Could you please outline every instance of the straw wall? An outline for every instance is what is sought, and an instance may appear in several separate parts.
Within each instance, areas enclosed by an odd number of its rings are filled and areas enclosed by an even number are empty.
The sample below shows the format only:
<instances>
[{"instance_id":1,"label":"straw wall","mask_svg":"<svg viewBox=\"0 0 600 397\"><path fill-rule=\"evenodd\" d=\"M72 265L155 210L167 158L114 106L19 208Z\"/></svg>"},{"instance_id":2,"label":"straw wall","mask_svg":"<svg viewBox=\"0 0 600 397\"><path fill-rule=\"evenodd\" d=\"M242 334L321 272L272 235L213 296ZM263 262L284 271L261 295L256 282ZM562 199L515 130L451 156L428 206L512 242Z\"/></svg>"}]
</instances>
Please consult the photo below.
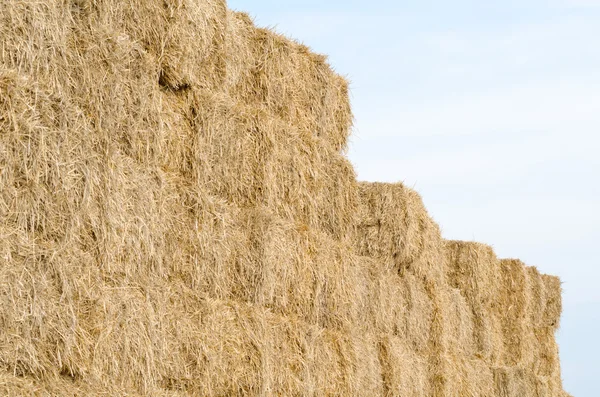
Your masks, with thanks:
<instances>
[{"instance_id":1,"label":"straw wall","mask_svg":"<svg viewBox=\"0 0 600 397\"><path fill-rule=\"evenodd\" d=\"M53 0L44 2L10 0L0 2L0 361L0 394L11 396L189 396L563 396L555 334L561 313L560 281L514 260L498 260L490 247L475 243L445 241L417 193L401 184L359 183L344 153L352 121L347 82L305 46L253 24L248 15L231 11L220 0L134 1Z\"/></svg>"}]
</instances>

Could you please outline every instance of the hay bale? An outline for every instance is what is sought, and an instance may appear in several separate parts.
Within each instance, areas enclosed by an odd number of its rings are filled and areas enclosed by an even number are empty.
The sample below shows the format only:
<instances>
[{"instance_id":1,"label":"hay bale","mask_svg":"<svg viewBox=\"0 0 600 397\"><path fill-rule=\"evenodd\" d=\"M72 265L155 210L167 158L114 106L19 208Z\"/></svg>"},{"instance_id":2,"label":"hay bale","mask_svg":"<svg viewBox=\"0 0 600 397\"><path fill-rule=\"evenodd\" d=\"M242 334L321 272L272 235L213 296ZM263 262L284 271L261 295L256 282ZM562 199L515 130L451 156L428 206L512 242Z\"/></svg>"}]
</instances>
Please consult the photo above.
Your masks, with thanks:
<instances>
[{"instance_id":1,"label":"hay bale","mask_svg":"<svg viewBox=\"0 0 600 397\"><path fill-rule=\"evenodd\" d=\"M270 319L270 340L273 354L269 357L271 373L267 375L271 380L271 388L267 391L267 395L372 395L378 395L381 391L381 378L378 358L372 334L356 334L352 332L322 328L297 320L293 317L287 317L277 320L278 316Z\"/></svg>"},{"instance_id":2,"label":"hay bale","mask_svg":"<svg viewBox=\"0 0 600 397\"><path fill-rule=\"evenodd\" d=\"M222 83L225 53L226 5L225 0L178 0L167 2L147 2L142 5L111 0L100 1L79 0L73 10L74 14L91 25L98 25L113 30L120 30L131 36L132 40L141 43L146 51L154 57L159 67L158 83L165 88L173 90L185 89L190 86L199 87L216 87Z\"/></svg>"},{"instance_id":3,"label":"hay bale","mask_svg":"<svg viewBox=\"0 0 600 397\"><path fill-rule=\"evenodd\" d=\"M199 92L194 96L193 112L197 116L192 120L195 133L189 145L190 156L193 165L191 173L199 179L198 183L208 187L214 193L237 205L245 207L260 203L275 210L281 217L294 218L312 228L324 229L339 237L344 236L349 227L356 204L354 171L347 160L323 140L289 125L259 108L239 104L227 97L206 92Z\"/></svg>"},{"instance_id":4,"label":"hay bale","mask_svg":"<svg viewBox=\"0 0 600 397\"><path fill-rule=\"evenodd\" d=\"M372 321L368 326L373 328L377 333L401 337L409 348L422 354L428 349L432 319L433 304L425 288L424 282L412 274L400 275L394 269L368 257L360 257L361 262L368 270L368 302L369 310L364 317Z\"/></svg>"},{"instance_id":5,"label":"hay bale","mask_svg":"<svg viewBox=\"0 0 600 397\"><path fill-rule=\"evenodd\" d=\"M556 376L558 370L558 349L554 335L556 329L552 322L544 323L544 318L548 312L552 313L551 318L558 318L560 311L560 306L547 295L553 293L546 290L545 279L559 288L561 283L557 280L541 274L534 268L527 267L521 262L517 260L502 260L501 264L503 281L498 309L503 328L504 350L503 362L507 365L520 365L528 368L532 368L541 376Z\"/></svg>"},{"instance_id":6,"label":"hay bale","mask_svg":"<svg viewBox=\"0 0 600 397\"><path fill-rule=\"evenodd\" d=\"M4 1L0 9L3 42L5 50L2 55L2 63L9 67L13 67L25 74L35 74L38 79L60 84L55 88L64 90L69 88L67 80L76 76L69 73L71 68L76 67L85 61L82 47L90 47L90 36L102 35L106 38L139 43L142 50L150 55L158 67L157 73L150 76L154 81L172 89L180 89L191 85L214 86L223 80L218 75L224 60L224 36L226 17L224 0L180 0L162 3L157 1L145 2L141 4L110 0L95 1L79 0L67 4L63 1L54 0L43 3ZM105 53L103 57L95 59L94 67L98 68L104 62L113 63L119 54ZM22 51L23 42L31 45L27 51ZM105 46L101 41L94 41L92 45ZM53 64L53 68L42 67ZM85 69L95 69L87 65Z\"/></svg>"},{"instance_id":7,"label":"hay bale","mask_svg":"<svg viewBox=\"0 0 600 397\"><path fill-rule=\"evenodd\" d=\"M541 327L543 326L543 316L546 309L546 292L542 276L536 267L526 266L526 279L529 291L528 295L529 299L527 307L527 315L529 320L534 328Z\"/></svg>"},{"instance_id":8,"label":"hay bale","mask_svg":"<svg viewBox=\"0 0 600 397\"><path fill-rule=\"evenodd\" d=\"M360 203L358 212L355 242L357 251L364 256L371 256L392 265L401 273L408 271L423 277L441 278L441 271L444 258L441 254L442 242L439 228L428 215L418 194L400 184L371 183L361 182L359 186Z\"/></svg>"},{"instance_id":9,"label":"hay bale","mask_svg":"<svg viewBox=\"0 0 600 397\"><path fill-rule=\"evenodd\" d=\"M534 371L530 368L514 367L495 367L493 370L496 389L496 395L501 397L532 396L538 397L561 396L565 393L562 389L560 379L557 383L556 379L536 375Z\"/></svg>"},{"instance_id":10,"label":"hay bale","mask_svg":"<svg viewBox=\"0 0 600 397\"><path fill-rule=\"evenodd\" d=\"M532 395L532 391L526 381L526 375L524 370L520 368L499 367L493 369L494 378L496 387L496 394L500 397L514 397L528 395Z\"/></svg>"},{"instance_id":11,"label":"hay bale","mask_svg":"<svg viewBox=\"0 0 600 397\"><path fill-rule=\"evenodd\" d=\"M418 352L423 352L431 348L431 340L438 337L436 326L437 326L437 312L436 301L427 283L423 283L419 278L411 275L406 275L403 280L403 285L406 296L407 308L405 315L405 330L404 336L413 349Z\"/></svg>"},{"instance_id":12,"label":"hay bale","mask_svg":"<svg viewBox=\"0 0 600 397\"><path fill-rule=\"evenodd\" d=\"M305 321L335 328L344 328L356 323L361 316L364 302L359 299L366 284L357 272L356 260L344 243L333 239L325 233L314 232L300 224L279 218L266 208L238 210L207 195L198 195L193 203L194 211L170 231L175 247L180 247L179 252L173 252L173 261L168 261L170 275L181 280L192 289L220 299L240 301L259 304L270 309L276 313L297 316Z\"/></svg>"},{"instance_id":13,"label":"hay bale","mask_svg":"<svg viewBox=\"0 0 600 397\"><path fill-rule=\"evenodd\" d=\"M448 384L447 391L445 396L459 397L466 396L473 396L482 397L495 395L495 387L493 374L488 364L484 361L480 359L472 359L466 358L461 354L457 355L449 355L446 360L450 363L453 371L449 371L447 380Z\"/></svg>"},{"instance_id":14,"label":"hay bale","mask_svg":"<svg viewBox=\"0 0 600 397\"><path fill-rule=\"evenodd\" d=\"M560 317L562 310L562 291L561 282L559 278L555 276L546 275L542 275L545 290L546 302L543 320L545 325L558 329L560 325Z\"/></svg>"},{"instance_id":15,"label":"hay bale","mask_svg":"<svg viewBox=\"0 0 600 397\"><path fill-rule=\"evenodd\" d=\"M555 335L556 327L550 322L545 322L544 318L548 298L544 278L535 267L527 267L527 282L529 290L529 300L527 308L528 318L530 322L527 333L532 340L530 345L534 352L535 359L532 365L536 369L536 373L542 376L552 376L559 372L558 348L556 344ZM554 310L560 310L560 308L554 308Z\"/></svg>"},{"instance_id":16,"label":"hay bale","mask_svg":"<svg viewBox=\"0 0 600 397\"><path fill-rule=\"evenodd\" d=\"M503 354L503 363L508 366L518 365L522 361L524 352L523 337L526 303L526 298L525 294L526 284L524 266L519 260L501 260L500 264L502 281L498 301L498 308L502 326L504 351Z\"/></svg>"},{"instance_id":17,"label":"hay bale","mask_svg":"<svg viewBox=\"0 0 600 397\"><path fill-rule=\"evenodd\" d=\"M482 397L494 395L494 379L493 372L485 361L480 359L476 359L472 360L467 360L466 365L466 371L463 382L464 391L460 394L463 395L479 396Z\"/></svg>"},{"instance_id":18,"label":"hay bale","mask_svg":"<svg viewBox=\"0 0 600 397\"><path fill-rule=\"evenodd\" d=\"M452 390L451 376L454 371L452 364L448 359L448 354L450 347L450 338L448 332L448 322L446 308L446 302L443 289L433 280L425 280L425 289L428 296L432 303L432 320L430 326L427 354L428 358L428 363L429 381L432 392L431 396L447 396Z\"/></svg>"},{"instance_id":19,"label":"hay bale","mask_svg":"<svg viewBox=\"0 0 600 397\"><path fill-rule=\"evenodd\" d=\"M381 360L378 348L378 337L372 332L364 332L358 329L354 334L353 338L355 345L355 349L357 361L354 375L356 380L356 386L357 394L376 396L384 395L384 380Z\"/></svg>"},{"instance_id":20,"label":"hay bale","mask_svg":"<svg viewBox=\"0 0 600 397\"><path fill-rule=\"evenodd\" d=\"M427 361L425 357L417 354L410 347L406 346L402 338L397 336L387 336L378 341L379 356L382 372L383 392L382 396L391 397L418 396L429 395L430 391L430 385L428 377Z\"/></svg>"},{"instance_id":21,"label":"hay bale","mask_svg":"<svg viewBox=\"0 0 600 397\"><path fill-rule=\"evenodd\" d=\"M71 10L60 1L50 1L42 3L13 1L3 1L0 5L0 36L2 40L3 50L0 54L0 68L14 70L24 77L31 77L35 76L36 80L46 80L57 77L58 70L47 66L59 66L64 64L64 57L68 52L68 44L71 31L70 28Z\"/></svg>"},{"instance_id":22,"label":"hay bale","mask_svg":"<svg viewBox=\"0 0 600 397\"><path fill-rule=\"evenodd\" d=\"M227 70L226 87L231 96L246 103L257 104L283 120L288 124L294 125L301 131L313 134L327 142L336 150L345 149L352 119L348 95L348 84L346 80L333 72L326 62L326 57L312 53L307 47L268 30L254 27L252 20L245 13L229 12L228 17L227 52Z\"/></svg>"},{"instance_id":23,"label":"hay bale","mask_svg":"<svg viewBox=\"0 0 600 397\"><path fill-rule=\"evenodd\" d=\"M317 395L340 393L344 395L362 395L380 388L378 382L380 378L375 344L365 345L364 335L326 329L301 321L294 317L279 316L252 305L203 298L181 284L176 290L171 284L171 290L164 292L159 287L152 291L147 304L139 291L114 290L114 294L93 305L100 317L95 325L111 323L111 327L99 329L100 335L89 334L91 344L86 346L80 342L79 347L94 353L88 373L76 372L67 366L60 370L54 365L55 370L39 375L17 372L23 379L42 379L46 391L58 387L52 379L65 379L75 383L90 378L98 383L81 383L82 390L97 390L100 394L111 392L146 395L202 395L211 396L234 395L288 395L313 391ZM147 321L155 322L157 327L140 326ZM102 374L110 374L110 377L94 378ZM157 334L147 334L151 329ZM113 386L106 382L110 378Z\"/></svg>"},{"instance_id":24,"label":"hay bale","mask_svg":"<svg viewBox=\"0 0 600 397\"><path fill-rule=\"evenodd\" d=\"M269 357L265 323L267 314L248 305L229 302L206 300L196 300L190 290L189 301L177 311L171 309L170 313L179 313L184 315L169 319L168 326L172 327L168 333L171 344L170 355L175 359L167 361L160 380L159 387L168 390L180 390L188 393L211 396L232 395L258 395L267 385L269 369L267 361ZM195 309L196 313L190 313Z\"/></svg>"},{"instance_id":25,"label":"hay bale","mask_svg":"<svg viewBox=\"0 0 600 397\"><path fill-rule=\"evenodd\" d=\"M552 376L560 378L559 351L555 336L555 331L550 327L543 327L534 330L534 341L536 348L536 361L535 366L537 373L543 376Z\"/></svg>"},{"instance_id":26,"label":"hay bale","mask_svg":"<svg viewBox=\"0 0 600 397\"><path fill-rule=\"evenodd\" d=\"M458 289L452 288L448 288L447 295L447 328L450 339L451 349L461 356L470 357L476 354L476 340L474 336L474 318L473 313L465 298Z\"/></svg>"},{"instance_id":27,"label":"hay bale","mask_svg":"<svg viewBox=\"0 0 600 397\"><path fill-rule=\"evenodd\" d=\"M358 271L357 258L350 253L347 245L333 239L325 233L312 232L301 225L270 217L264 213L255 215L250 221L255 225L248 224L245 229L250 231L249 246L255 246L256 256L244 265L250 268L258 268L260 273L247 287L246 291L257 291L254 301L278 313L285 314L294 314L305 321L325 327L340 329L347 329L355 327L363 316L364 301L358 298L365 295L366 282Z\"/></svg>"},{"instance_id":28,"label":"hay bale","mask_svg":"<svg viewBox=\"0 0 600 397\"><path fill-rule=\"evenodd\" d=\"M496 303L499 287L499 277L500 273L499 264L491 247L478 243L455 241L447 241L445 243L449 264L447 276L450 285L459 290L469 304L473 319L473 335L476 345L476 354L490 362L495 362L501 354L502 344L499 326L493 315L493 307Z\"/></svg>"},{"instance_id":29,"label":"hay bale","mask_svg":"<svg viewBox=\"0 0 600 397\"><path fill-rule=\"evenodd\" d=\"M31 396L38 397L59 396L74 397L84 395L92 395L109 396L111 392L117 394L124 392L116 388L109 389L91 388L87 385L80 382L71 380L69 374L59 378L50 380L46 379L42 381L36 378L0 371L0 394L7 397L14 397Z\"/></svg>"}]
</instances>

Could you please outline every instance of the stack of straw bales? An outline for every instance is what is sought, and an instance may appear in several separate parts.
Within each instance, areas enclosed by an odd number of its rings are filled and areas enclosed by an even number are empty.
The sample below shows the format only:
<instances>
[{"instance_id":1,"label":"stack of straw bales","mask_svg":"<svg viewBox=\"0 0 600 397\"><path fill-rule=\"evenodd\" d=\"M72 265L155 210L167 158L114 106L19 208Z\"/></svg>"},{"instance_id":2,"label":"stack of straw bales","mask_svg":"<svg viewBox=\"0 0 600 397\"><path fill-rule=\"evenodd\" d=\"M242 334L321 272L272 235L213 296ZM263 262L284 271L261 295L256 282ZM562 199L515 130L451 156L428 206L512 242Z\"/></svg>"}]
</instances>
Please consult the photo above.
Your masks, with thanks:
<instances>
[{"instance_id":1,"label":"stack of straw bales","mask_svg":"<svg viewBox=\"0 0 600 397\"><path fill-rule=\"evenodd\" d=\"M555 334L561 313L559 280L513 260L500 260L483 244L443 241L438 225L428 215L418 194L402 185L358 183L344 152L352 121L346 81L331 70L324 57L272 31L255 27L248 15L230 11L223 0L122 1L110 0L2 1L0 8L0 395L263 396L563 396Z\"/></svg>"}]
</instances>

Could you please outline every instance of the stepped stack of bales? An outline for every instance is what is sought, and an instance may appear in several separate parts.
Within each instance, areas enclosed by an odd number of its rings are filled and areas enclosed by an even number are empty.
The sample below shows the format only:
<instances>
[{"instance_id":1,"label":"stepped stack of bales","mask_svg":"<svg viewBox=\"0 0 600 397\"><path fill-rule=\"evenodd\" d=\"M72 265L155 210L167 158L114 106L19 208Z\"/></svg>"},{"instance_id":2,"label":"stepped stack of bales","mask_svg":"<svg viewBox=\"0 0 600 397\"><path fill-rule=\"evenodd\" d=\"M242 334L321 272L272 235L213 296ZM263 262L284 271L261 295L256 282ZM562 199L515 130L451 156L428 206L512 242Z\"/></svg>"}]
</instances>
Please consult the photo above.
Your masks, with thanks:
<instances>
[{"instance_id":1,"label":"stepped stack of bales","mask_svg":"<svg viewBox=\"0 0 600 397\"><path fill-rule=\"evenodd\" d=\"M247 15L228 10L224 0L121 1L109 0L0 1L0 394L11 396L188 396L563 396L555 335L560 315L560 282L514 260L498 260L489 246L444 240L417 193L399 184L358 183L344 152L352 121L346 81L331 70L324 57L271 31L255 27Z\"/></svg>"}]
</instances>

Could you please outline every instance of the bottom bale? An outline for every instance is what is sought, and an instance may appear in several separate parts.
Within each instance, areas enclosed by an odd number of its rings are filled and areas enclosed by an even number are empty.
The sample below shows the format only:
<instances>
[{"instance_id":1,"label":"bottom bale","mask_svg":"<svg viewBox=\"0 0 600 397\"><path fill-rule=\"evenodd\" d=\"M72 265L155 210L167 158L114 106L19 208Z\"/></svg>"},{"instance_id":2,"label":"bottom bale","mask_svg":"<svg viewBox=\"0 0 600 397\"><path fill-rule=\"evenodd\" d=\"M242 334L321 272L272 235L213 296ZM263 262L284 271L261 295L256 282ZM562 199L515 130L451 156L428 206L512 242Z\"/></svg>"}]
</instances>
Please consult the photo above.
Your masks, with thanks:
<instances>
[{"instance_id":1,"label":"bottom bale","mask_svg":"<svg viewBox=\"0 0 600 397\"><path fill-rule=\"evenodd\" d=\"M378 395L382 389L378 352L374 340L346 329L328 329L305 321L299 317L277 314L261 306L242 302L211 299L197 293L184 283L173 280L170 284L149 285L144 289L132 286L107 290L99 300L86 303L87 323L79 323L76 332L81 335L68 350L90 358L85 371L72 370L71 357L60 355L47 370L34 373L20 361L0 360L0 395L32 395L36 396L81 395L177 396L183 395L222 396L316 395ZM39 350L40 355L55 352Z\"/></svg>"},{"instance_id":2,"label":"bottom bale","mask_svg":"<svg viewBox=\"0 0 600 397\"><path fill-rule=\"evenodd\" d=\"M101 382L90 382L89 380L75 379L71 379L69 375L62 375L57 378L38 378L28 375L18 375L8 372L4 372L0 370L0 395L7 397L52 397L59 396L64 397L97 396L101 397L120 396L141 397L141 395L130 390L126 390L114 385L105 385ZM158 397L173 397L184 396L183 394L171 393L159 393L153 394Z\"/></svg>"}]
</instances>

